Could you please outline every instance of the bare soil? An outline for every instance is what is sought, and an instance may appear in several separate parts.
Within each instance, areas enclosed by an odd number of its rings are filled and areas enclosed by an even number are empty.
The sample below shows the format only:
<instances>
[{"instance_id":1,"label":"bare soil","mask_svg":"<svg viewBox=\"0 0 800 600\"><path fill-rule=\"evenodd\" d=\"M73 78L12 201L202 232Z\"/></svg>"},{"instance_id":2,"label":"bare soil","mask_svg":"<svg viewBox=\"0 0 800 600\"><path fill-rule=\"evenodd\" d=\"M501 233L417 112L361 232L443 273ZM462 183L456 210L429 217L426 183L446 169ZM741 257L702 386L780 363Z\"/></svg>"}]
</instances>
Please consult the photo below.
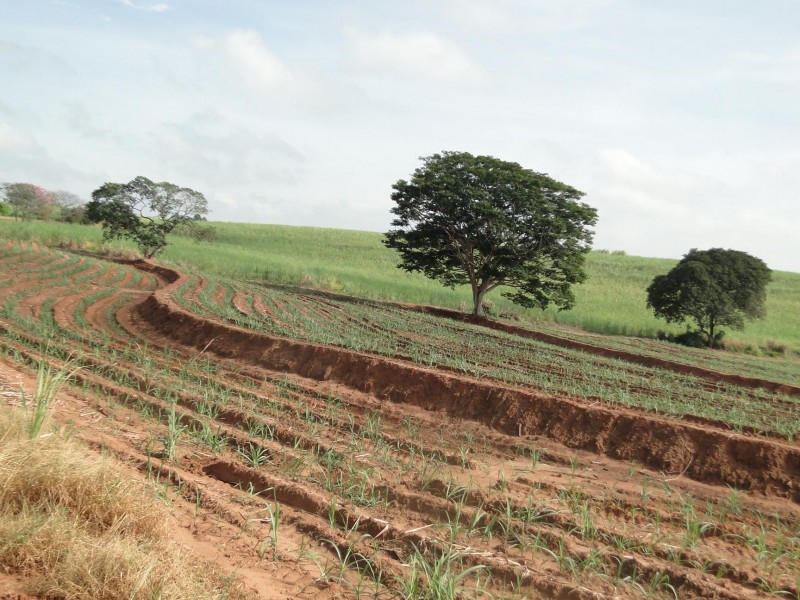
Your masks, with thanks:
<instances>
[{"instance_id":1,"label":"bare soil","mask_svg":"<svg viewBox=\"0 0 800 600\"><path fill-rule=\"evenodd\" d=\"M177 306L171 295L184 281L181 274L148 262L113 267L146 271L155 290L131 289L128 275L109 288L109 294L78 311L80 297L104 288L104 281L36 285L37 263L52 273L47 249L37 249L21 273L12 245L2 247L0 269L17 280L0 290L0 301L14 297L19 311L0 321L2 403L19 406L19 390L32 390L36 380L27 365L41 358L42 331L23 317L53 318L61 335L49 360L56 366L71 353L84 361L73 386L59 396L52 415L98 452L109 452L128 466L132 475L156 481L175 508L175 539L242 579L258 598L391 596L410 575L417 552L431 560L444 553L455 570L472 566L496 596L557 598L763 598L777 593L797 599L800 568L800 444L635 410L612 407L418 366L403 361L256 333L195 315ZM0 594L24 594L24 582L2 577ZM167 424L172 409L183 427L176 437ZM174 436L177 454L169 460L165 441ZM245 312L247 299L238 297L234 303Z\"/></svg>"}]
</instances>

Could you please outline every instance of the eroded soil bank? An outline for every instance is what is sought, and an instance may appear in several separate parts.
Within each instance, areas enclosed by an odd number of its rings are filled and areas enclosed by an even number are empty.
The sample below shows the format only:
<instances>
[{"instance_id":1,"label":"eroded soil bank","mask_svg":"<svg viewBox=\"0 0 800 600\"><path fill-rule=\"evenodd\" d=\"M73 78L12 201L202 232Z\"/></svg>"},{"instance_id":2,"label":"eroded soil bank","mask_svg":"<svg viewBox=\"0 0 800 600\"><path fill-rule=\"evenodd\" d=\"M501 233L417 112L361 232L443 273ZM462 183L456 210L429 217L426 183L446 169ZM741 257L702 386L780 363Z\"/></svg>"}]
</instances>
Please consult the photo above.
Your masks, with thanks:
<instances>
[{"instance_id":1,"label":"eroded soil bank","mask_svg":"<svg viewBox=\"0 0 800 600\"><path fill-rule=\"evenodd\" d=\"M682 473L696 480L800 500L800 447L794 444L734 433L676 419L662 418L643 411L612 408L463 377L398 361L323 345L300 342L258 333L199 317L177 306L170 298L171 289L181 283L177 277L173 284L155 292L137 307L138 316L155 329L171 337L175 342L228 358L321 381L332 381L381 398L480 422L508 435L538 434L573 448L599 453L620 460L634 460L655 470L667 473Z\"/></svg>"},{"instance_id":2,"label":"eroded soil bank","mask_svg":"<svg viewBox=\"0 0 800 600\"><path fill-rule=\"evenodd\" d=\"M466 585L480 585L497 598L738 598L796 597L800 570L800 510L797 503L797 444L735 432L703 422L692 422L504 385L393 359L253 333L180 310L170 298L182 276L153 266L138 280L130 265L103 266L39 249L20 258L19 246L0 247L0 267L16 276L13 284L0 288L0 298L10 313L0 321L0 378L10 382L0 400L7 409L21 409L21 388L31 394L37 382L32 366L44 359L55 368L69 361L81 367L52 408L52 418L92 447L125 463L132 477L148 478L175 510L174 538L239 578L260 598L400 597L424 560L430 567L442 556L454 576L474 566Z\"/></svg>"}]
</instances>

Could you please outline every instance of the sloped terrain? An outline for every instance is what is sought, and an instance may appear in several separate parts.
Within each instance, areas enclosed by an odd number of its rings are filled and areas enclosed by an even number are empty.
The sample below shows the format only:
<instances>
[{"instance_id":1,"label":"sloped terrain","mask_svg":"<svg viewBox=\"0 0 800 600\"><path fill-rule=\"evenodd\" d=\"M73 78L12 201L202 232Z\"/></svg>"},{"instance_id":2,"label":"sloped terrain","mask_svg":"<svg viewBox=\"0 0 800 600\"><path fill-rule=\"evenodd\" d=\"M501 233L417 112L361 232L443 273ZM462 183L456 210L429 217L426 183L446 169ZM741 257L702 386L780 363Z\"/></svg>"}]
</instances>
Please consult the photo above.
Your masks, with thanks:
<instances>
[{"instance_id":1,"label":"sloped terrain","mask_svg":"<svg viewBox=\"0 0 800 600\"><path fill-rule=\"evenodd\" d=\"M0 249L1 346L10 367L44 361L79 364L72 389L55 409L59 420L74 421L77 434L126 461L141 476L157 479L179 509L176 537L242 577L263 597L348 596L414 597L418 584L462 586L462 594L556 598L624 597L737 598L797 595L800 581L800 447L794 439L800 413L797 398L775 389L761 389L582 351L413 310L187 275L149 263L125 265L9 242Z\"/></svg>"}]
</instances>

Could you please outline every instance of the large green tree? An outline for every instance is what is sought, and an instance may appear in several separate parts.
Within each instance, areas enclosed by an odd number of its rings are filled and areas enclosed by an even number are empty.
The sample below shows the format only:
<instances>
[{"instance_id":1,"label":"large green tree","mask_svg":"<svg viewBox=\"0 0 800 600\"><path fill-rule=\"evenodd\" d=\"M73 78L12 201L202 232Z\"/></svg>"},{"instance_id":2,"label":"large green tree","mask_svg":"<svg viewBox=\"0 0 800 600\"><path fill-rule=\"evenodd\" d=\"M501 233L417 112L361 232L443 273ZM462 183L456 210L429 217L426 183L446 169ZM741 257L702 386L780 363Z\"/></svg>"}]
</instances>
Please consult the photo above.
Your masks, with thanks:
<instances>
[{"instance_id":1,"label":"large green tree","mask_svg":"<svg viewBox=\"0 0 800 600\"><path fill-rule=\"evenodd\" d=\"M667 274L656 276L647 289L647 306L652 309L657 317L676 323L692 320L708 346L713 347L718 344L724 334L719 327L743 328L745 319L756 319L765 316L766 287L771 278L771 271L762 260L741 251L714 248L707 250L692 249Z\"/></svg>"},{"instance_id":2,"label":"large green tree","mask_svg":"<svg viewBox=\"0 0 800 600\"><path fill-rule=\"evenodd\" d=\"M202 238L208 228L198 223L208 212L207 200L202 193L166 182L156 183L140 175L128 183L106 183L92 193L92 201L87 204L85 214L89 221L102 223L105 239L129 238L135 241L146 258L152 258L167 246L166 236L180 226Z\"/></svg>"},{"instance_id":3,"label":"large green tree","mask_svg":"<svg viewBox=\"0 0 800 600\"><path fill-rule=\"evenodd\" d=\"M468 283L472 290L474 316L484 316L484 297L500 285L512 289L502 294L521 306L546 308L551 303L565 310L575 304L570 285L586 280L582 261L590 248L597 214L595 209L580 201L583 193L548 176L490 156L474 156L465 152L442 152L422 159L423 165L415 170L410 180L399 180L393 186L392 229L386 235L384 244L400 253L399 267L410 272L419 272L450 287Z\"/></svg>"}]
</instances>

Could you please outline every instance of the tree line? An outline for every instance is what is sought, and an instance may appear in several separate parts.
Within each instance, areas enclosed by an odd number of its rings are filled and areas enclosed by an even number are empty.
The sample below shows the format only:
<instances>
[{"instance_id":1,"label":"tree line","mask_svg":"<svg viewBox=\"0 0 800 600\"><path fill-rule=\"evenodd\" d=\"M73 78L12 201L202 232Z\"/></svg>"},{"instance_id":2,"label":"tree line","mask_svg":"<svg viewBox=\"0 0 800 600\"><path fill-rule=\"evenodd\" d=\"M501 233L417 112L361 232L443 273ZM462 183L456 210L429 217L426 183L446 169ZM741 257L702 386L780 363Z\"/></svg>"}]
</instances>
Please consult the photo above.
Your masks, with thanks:
<instances>
[{"instance_id":1,"label":"tree line","mask_svg":"<svg viewBox=\"0 0 800 600\"><path fill-rule=\"evenodd\" d=\"M144 258L153 258L167 246L167 235L178 230L198 240L213 239L214 229L204 223L208 210L207 200L202 193L167 182L156 183L145 177L140 176L127 183L105 183L92 192L92 200L85 204L76 194L62 191L52 192L30 183L15 183L1 184L3 202L0 202L0 214L24 220L36 219L88 224L102 224L104 241L116 239L129 239L136 243Z\"/></svg>"},{"instance_id":2,"label":"tree line","mask_svg":"<svg viewBox=\"0 0 800 600\"><path fill-rule=\"evenodd\" d=\"M82 199L72 192L61 190L51 191L30 183L1 183L0 188L0 216L12 216L16 219L28 220L33 219L78 223L84 222L84 203Z\"/></svg>"},{"instance_id":3,"label":"tree line","mask_svg":"<svg viewBox=\"0 0 800 600\"><path fill-rule=\"evenodd\" d=\"M585 281L584 260L591 247L598 211L581 200L586 194L571 186L513 162L462 152L447 151L426 157L408 180L402 178L392 185L392 228L385 234L384 245L400 254L399 268L409 272L418 272L449 287L468 285L472 292L474 318L486 318L486 296L497 288L514 303L524 307L544 309L551 305L567 311L576 303L571 286ZM156 183L141 175L127 183L105 183L92 193L92 200L85 205L73 193L48 191L28 183L3 184L3 196L14 218L56 218L67 221L102 224L104 240L131 238L146 258L153 258L167 246L167 236L179 229L198 240L213 238L214 229L204 224L209 206L203 193L167 182ZM691 249L668 274L656 276L646 291L648 308L669 323L687 323L687 332L670 339L687 345L719 347L724 333L722 327L742 329L746 320L765 316L766 288L772 273L762 260L738 250L714 248L707 250Z\"/></svg>"}]
</instances>

